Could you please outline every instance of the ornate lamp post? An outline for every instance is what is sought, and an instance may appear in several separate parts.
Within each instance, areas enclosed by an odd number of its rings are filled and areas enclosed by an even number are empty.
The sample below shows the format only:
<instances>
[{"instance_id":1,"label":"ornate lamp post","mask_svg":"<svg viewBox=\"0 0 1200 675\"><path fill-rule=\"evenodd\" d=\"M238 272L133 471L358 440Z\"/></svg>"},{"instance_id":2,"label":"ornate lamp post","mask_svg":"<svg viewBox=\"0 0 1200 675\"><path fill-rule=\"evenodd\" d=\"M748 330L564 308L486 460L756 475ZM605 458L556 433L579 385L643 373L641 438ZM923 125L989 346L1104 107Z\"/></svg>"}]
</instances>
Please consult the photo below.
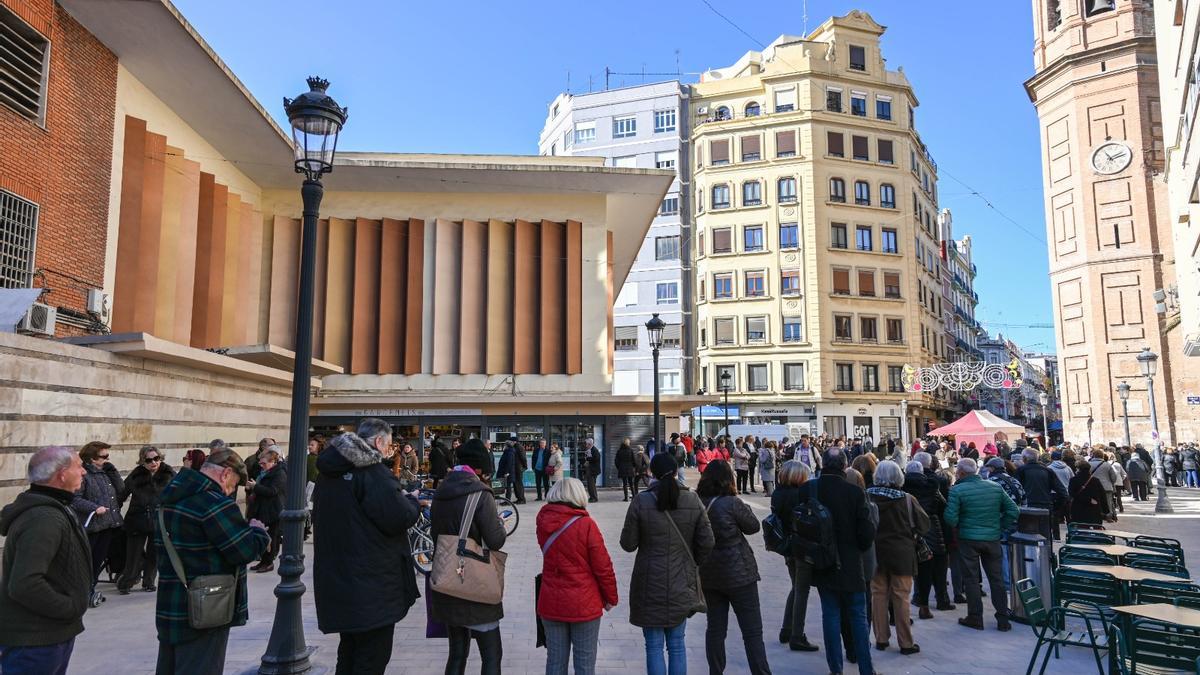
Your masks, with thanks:
<instances>
[{"instance_id":1,"label":"ornate lamp post","mask_svg":"<svg viewBox=\"0 0 1200 675\"><path fill-rule=\"evenodd\" d=\"M294 140L295 171L305 176L301 191L303 206L303 220L295 345L295 356L288 452L289 475L285 510L281 513L283 547L279 571L281 579L274 592L278 600L270 638L258 672L269 675L305 673L311 669L309 658L313 650L305 644L300 600L306 589L301 579L304 570L302 537L305 514L305 473L301 468L306 464L312 351L313 307L318 213L323 194L322 175L332 171L338 136L349 113L326 94L329 81L311 76L307 81L310 90L295 99L283 99Z\"/></svg>"},{"instance_id":2,"label":"ornate lamp post","mask_svg":"<svg viewBox=\"0 0 1200 675\"><path fill-rule=\"evenodd\" d=\"M1049 400L1048 394L1044 391L1039 393L1039 401L1042 409L1043 419L1044 442L1048 448L1049 445L1048 427L1047 408Z\"/></svg>"},{"instance_id":3,"label":"ornate lamp post","mask_svg":"<svg viewBox=\"0 0 1200 675\"><path fill-rule=\"evenodd\" d=\"M729 396L731 375L728 370L722 372L720 376L721 389L724 395L724 411L725 433L727 439L729 436Z\"/></svg>"},{"instance_id":4,"label":"ornate lamp post","mask_svg":"<svg viewBox=\"0 0 1200 675\"><path fill-rule=\"evenodd\" d=\"M665 322L660 318L658 313L654 313L650 319L645 325L648 333L648 337L652 352L653 370L653 437L655 441L655 449L656 453L663 451L665 447L661 433L660 412L659 356L663 341L663 332L665 328Z\"/></svg>"},{"instance_id":5,"label":"ornate lamp post","mask_svg":"<svg viewBox=\"0 0 1200 675\"><path fill-rule=\"evenodd\" d=\"M1128 400L1131 388L1129 384L1123 381L1116 388L1123 407L1123 416L1125 435L1125 446L1132 449L1131 435L1130 432L1128 412Z\"/></svg>"},{"instance_id":6,"label":"ornate lamp post","mask_svg":"<svg viewBox=\"0 0 1200 675\"><path fill-rule=\"evenodd\" d=\"M1155 513L1174 513L1168 498L1166 489L1165 472L1162 459L1162 444L1158 426L1154 388L1154 378L1156 374L1158 356L1147 347L1136 357L1141 367L1142 374L1146 378L1150 407L1151 439L1154 445L1153 457L1156 469L1155 474L1157 498L1155 508Z\"/></svg>"},{"instance_id":7,"label":"ornate lamp post","mask_svg":"<svg viewBox=\"0 0 1200 675\"><path fill-rule=\"evenodd\" d=\"M908 450L907 431L908 433L908 420L907 413L908 403L907 399L902 399L900 402L901 415L902 419L900 432L901 436L901 445L904 447L906 454Z\"/></svg>"}]
</instances>

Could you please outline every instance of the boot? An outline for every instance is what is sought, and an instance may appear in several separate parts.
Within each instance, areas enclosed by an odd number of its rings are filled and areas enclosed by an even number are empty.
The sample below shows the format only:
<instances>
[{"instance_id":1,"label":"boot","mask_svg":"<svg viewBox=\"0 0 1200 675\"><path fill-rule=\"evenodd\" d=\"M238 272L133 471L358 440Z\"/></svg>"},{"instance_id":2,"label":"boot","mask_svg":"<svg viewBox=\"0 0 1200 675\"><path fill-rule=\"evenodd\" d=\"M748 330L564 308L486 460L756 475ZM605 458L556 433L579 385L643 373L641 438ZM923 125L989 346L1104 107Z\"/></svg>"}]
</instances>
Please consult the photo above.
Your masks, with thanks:
<instances>
[{"instance_id":1,"label":"boot","mask_svg":"<svg viewBox=\"0 0 1200 675\"><path fill-rule=\"evenodd\" d=\"M920 619L933 619L933 614L928 606L921 606L919 609L919 613L918 615Z\"/></svg>"}]
</instances>

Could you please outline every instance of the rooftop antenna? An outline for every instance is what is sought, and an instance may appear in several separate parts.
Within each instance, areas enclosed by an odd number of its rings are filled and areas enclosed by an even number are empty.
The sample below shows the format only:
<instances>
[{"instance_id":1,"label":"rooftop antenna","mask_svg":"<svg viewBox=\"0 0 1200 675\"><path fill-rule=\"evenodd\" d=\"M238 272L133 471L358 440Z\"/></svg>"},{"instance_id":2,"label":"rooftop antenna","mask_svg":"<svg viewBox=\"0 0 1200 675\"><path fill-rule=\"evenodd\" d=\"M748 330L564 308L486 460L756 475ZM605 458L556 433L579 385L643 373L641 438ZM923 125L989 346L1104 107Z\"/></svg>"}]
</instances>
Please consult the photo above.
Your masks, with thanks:
<instances>
[{"instance_id":1,"label":"rooftop antenna","mask_svg":"<svg viewBox=\"0 0 1200 675\"><path fill-rule=\"evenodd\" d=\"M805 38L809 37L808 36L807 24L808 22L807 5L807 0L802 0L802 17L803 33Z\"/></svg>"},{"instance_id":2,"label":"rooftop antenna","mask_svg":"<svg viewBox=\"0 0 1200 675\"><path fill-rule=\"evenodd\" d=\"M677 47L674 51L676 63L676 74L678 80L681 76L680 57L680 51Z\"/></svg>"},{"instance_id":3,"label":"rooftop antenna","mask_svg":"<svg viewBox=\"0 0 1200 675\"><path fill-rule=\"evenodd\" d=\"M571 92L571 74L569 68L567 71L567 85L566 89L568 94L572 93Z\"/></svg>"},{"instance_id":4,"label":"rooftop antenna","mask_svg":"<svg viewBox=\"0 0 1200 675\"><path fill-rule=\"evenodd\" d=\"M605 68L605 91L609 90L610 84L610 80L611 70L607 65Z\"/></svg>"}]
</instances>

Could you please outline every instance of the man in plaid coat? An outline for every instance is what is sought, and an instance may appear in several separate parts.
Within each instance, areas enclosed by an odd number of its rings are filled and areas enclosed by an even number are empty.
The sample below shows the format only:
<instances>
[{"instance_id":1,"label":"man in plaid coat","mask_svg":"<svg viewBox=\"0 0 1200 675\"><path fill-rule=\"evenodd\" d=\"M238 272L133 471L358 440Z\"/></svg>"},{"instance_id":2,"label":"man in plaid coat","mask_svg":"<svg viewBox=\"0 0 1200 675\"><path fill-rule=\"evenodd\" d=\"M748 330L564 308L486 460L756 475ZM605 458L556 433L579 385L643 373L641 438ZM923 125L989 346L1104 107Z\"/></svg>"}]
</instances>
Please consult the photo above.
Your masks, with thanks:
<instances>
[{"instance_id":1,"label":"man in plaid coat","mask_svg":"<svg viewBox=\"0 0 1200 675\"><path fill-rule=\"evenodd\" d=\"M176 549L188 580L203 575L228 574L237 575L236 608L231 625L198 631L189 625L186 580L180 580L164 547L161 530L155 532L160 578L157 597L156 622L159 644L157 671L159 675L222 673L230 627L244 625L249 617L245 565L260 558L270 542L264 524L256 520L247 523L230 495L247 480L246 468L240 457L228 447L222 446L211 453L198 472L184 467L163 491L161 499L165 528Z\"/></svg>"}]
</instances>

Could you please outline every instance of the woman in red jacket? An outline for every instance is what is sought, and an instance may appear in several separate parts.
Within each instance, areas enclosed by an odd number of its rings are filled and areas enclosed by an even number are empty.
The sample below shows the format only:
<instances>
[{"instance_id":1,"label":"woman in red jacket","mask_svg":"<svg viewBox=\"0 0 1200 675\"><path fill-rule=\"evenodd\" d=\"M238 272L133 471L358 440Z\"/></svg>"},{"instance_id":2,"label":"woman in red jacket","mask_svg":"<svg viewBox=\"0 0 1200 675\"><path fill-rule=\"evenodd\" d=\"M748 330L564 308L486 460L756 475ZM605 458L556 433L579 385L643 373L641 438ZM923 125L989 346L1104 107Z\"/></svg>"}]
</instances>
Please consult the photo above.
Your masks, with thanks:
<instances>
[{"instance_id":1,"label":"woman in red jacket","mask_svg":"<svg viewBox=\"0 0 1200 675\"><path fill-rule=\"evenodd\" d=\"M564 478L555 484L547 495L548 504L539 511L536 520L537 538L544 554L541 589L537 603L537 612L545 627L547 654L546 675L567 675L569 657L573 650L576 672L594 672L601 615L618 603L617 587L611 561L599 527L587 512L588 494L582 482L574 478Z\"/></svg>"}]
</instances>

